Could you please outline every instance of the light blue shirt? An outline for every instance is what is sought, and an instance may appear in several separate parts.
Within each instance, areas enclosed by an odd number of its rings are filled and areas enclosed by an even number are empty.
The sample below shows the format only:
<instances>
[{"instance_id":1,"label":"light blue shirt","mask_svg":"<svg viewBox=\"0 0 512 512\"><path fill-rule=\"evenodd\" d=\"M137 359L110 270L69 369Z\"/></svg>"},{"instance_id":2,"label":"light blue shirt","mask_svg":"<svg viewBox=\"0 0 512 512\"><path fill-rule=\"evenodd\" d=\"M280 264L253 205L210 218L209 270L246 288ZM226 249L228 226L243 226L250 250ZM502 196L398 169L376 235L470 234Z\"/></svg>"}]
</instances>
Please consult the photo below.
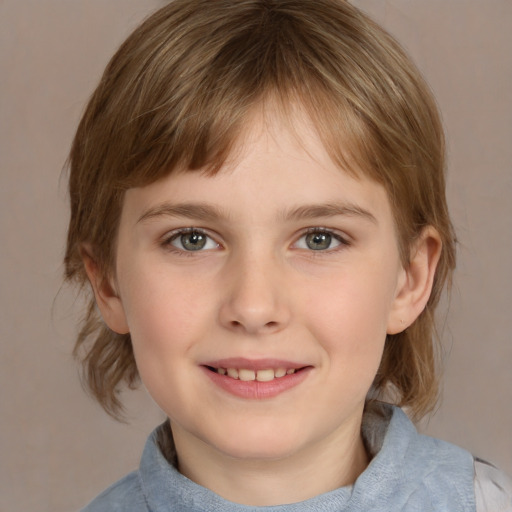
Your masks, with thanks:
<instances>
[{"instance_id":1,"label":"light blue shirt","mask_svg":"<svg viewBox=\"0 0 512 512\"><path fill-rule=\"evenodd\" d=\"M181 475L163 456L157 444L157 429L152 433L146 444L139 469L113 485L86 507L82 512L250 512L421 512L476 512L474 458L467 451L448 443L419 434L411 422L401 409L383 404L376 404L364 415L362 433L368 450L373 457L369 465L352 486L346 486L299 503L268 507L245 506L230 502Z\"/></svg>"}]
</instances>

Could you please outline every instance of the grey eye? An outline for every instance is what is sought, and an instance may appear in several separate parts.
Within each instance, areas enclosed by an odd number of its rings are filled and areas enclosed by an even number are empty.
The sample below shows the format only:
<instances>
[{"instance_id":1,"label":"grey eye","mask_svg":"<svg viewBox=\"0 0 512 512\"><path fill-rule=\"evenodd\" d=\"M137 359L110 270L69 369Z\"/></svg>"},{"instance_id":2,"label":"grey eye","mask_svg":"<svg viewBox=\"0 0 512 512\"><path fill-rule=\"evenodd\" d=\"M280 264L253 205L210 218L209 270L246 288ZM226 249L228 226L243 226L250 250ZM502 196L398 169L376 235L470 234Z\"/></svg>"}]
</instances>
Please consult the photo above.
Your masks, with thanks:
<instances>
[{"instance_id":1,"label":"grey eye","mask_svg":"<svg viewBox=\"0 0 512 512\"><path fill-rule=\"evenodd\" d=\"M188 231L177 235L172 239L171 244L175 247L182 250L189 251L199 251L205 249L212 249L218 246L210 237L203 233L199 231Z\"/></svg>"},{"instance_id":2,"label":"grey eye","mask_svg":"<svg viewBox=\"0 0 512 512\"><path fill-rule=\"evenodd\" d=\"M207 238L203 234L195 232L191 232L193 233L189 233L181 235L180 240L183 247L188 250L193 251L203 249L206 244Z\"/></svg>"},{"instance_id":3,"label":"grey eye","mask_svg":"<svg viewBox=\"0 0 512 512\"><path fill-rule=\"evenodd\" d=\"M332 238L333 238L331 234L327 233L319 232L314 233L310 233L305 236L305 242L307 247L312 250L325 250L331 248Z\"/></svg>"},{"instance_id":4,"label":"grey eye","mask_svg":"<svg viewBox=\"0 0 512 512\"><path fill-rule=\"evenodd\" d=\"M326 251L335 249L341 246L349 246L348 242L339 235L326 229L318 228L309 230L309 232L301 236L294 245L295 248L310 251Z\"/></svg>"}]
</instances>

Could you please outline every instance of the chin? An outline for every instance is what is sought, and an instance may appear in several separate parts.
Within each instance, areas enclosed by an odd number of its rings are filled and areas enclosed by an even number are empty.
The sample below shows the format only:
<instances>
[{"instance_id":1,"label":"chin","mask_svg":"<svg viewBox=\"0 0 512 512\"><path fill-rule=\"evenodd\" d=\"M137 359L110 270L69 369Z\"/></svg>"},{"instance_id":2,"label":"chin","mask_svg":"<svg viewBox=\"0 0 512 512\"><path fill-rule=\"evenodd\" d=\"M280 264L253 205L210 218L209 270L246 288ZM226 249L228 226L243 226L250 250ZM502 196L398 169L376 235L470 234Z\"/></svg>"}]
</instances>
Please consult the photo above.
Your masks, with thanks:
<instances>
[{"instance_id":1,"label":"chin","mask_svg":"<svg viewBox=\"0 0 512 512\"><path fill-rule=\"evenodd\" d=\"M239 445L240 444L225 446L223 452L228 456L235 459L250 461L271 461L282 460L292 455L297 449L297 447L292 446L288 443L283 442L282 444L276 443L274 439L271 445L263 441L258 443L256 442L248 442L247 444Z\"/></svg>"},{"instance_id":2,"label":"chin","mask_svg":"<svg viewBox=\"0 0 512 512\"><path fill-rule=\"evenodd\" d=\"M232 458L250 460L278 460L285 459L300 450L301 447L306 444L305 440L297 436L297 432L274 426L267 429L263 427L240 431L240 430L228 436L221 436L218 443L214 443L217 450Z\"/></svg>"}]
</instances>

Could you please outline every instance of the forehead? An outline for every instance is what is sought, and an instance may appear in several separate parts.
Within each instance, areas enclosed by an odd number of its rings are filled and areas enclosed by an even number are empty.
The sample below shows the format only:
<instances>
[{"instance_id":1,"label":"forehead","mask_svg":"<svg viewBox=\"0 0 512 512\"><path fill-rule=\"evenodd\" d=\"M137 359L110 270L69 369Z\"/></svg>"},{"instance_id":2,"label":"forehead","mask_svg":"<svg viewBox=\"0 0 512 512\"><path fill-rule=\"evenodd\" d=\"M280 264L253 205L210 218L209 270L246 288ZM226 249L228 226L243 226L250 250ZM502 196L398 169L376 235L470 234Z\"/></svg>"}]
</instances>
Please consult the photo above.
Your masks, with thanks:
<instances>
[{"instance_id":1,"label":"forehead","mask_svg":"<svg viewBox=\"0 0 512 512\"><path fill-rule=\"evenodd\" d=\"M309 208L309 214L313 211L312 207L322 205L359 213L365 212L366 217L375 219L391 216L385 190L381 185L367 177L361 171L354 175L353 168L349 172L333 161L323 144L313 124L303 112L296 112L291 116L285 116L267 109L254 115L239 138L230 156L219 171L214 176L202 170L179 170L149 185L128 190L126 194L124 211L129 210L132 223L144 218L154 218L160 212L169 211L168 205L201 204L203 209L195 209L196 215L206 217L214 211L203 208L207 204L213 206L219 217L283 219L295 210ZM181 208L180 216L185 210Z\"/></svg>"}]
</instances>

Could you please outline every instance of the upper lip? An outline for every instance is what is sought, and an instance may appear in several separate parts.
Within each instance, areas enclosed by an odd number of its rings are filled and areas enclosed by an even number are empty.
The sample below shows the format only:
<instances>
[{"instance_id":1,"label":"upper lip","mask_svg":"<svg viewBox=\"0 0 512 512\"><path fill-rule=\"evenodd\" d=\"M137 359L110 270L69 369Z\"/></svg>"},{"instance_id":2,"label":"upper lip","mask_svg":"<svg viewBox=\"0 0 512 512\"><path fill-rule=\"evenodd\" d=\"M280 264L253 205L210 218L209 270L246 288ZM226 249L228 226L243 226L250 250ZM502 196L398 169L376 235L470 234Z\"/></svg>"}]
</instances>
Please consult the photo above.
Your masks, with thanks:
<instances>
[{"instance_id":1,"label":"upper lip","mask_svg":"<svg viewBox=\"0 0 512 512\"><path fill-rule=\"evenodd\" d=\"M300 369L310 365L287 360L270 358L256 359L251 359L236 357L209 361L201 364L202 366L206 366L214 368L228 368L247 369L255 371L269 369L277 369L281 368L288 369Z\"/></svg>"}]
</instances>

